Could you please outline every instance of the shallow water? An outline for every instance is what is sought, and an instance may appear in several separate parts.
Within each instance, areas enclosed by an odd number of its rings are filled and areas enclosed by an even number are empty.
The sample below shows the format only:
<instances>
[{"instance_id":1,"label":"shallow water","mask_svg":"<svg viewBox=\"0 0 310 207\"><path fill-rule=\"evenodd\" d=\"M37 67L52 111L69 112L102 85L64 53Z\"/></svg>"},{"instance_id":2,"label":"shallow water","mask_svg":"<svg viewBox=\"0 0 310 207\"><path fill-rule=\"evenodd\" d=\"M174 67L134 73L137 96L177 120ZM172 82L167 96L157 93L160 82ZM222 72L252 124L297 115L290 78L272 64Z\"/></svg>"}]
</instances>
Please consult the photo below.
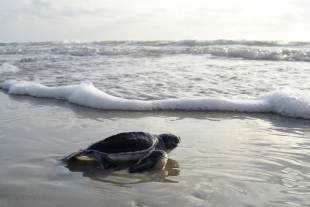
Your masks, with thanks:
<instances>
[{"instance_id":1,"label":"shallow water","mask_svg":"<svg viewBox=\"0 0 310 207\"><path fill-rule=\"evenodd\" d=\"M280 90L285 87L303 90L309 94L309 86L306 81L310 78L309 68L310 54L309 42L282 43L278 42L242 41L216 40L218 41L176 41L133 42L129 41L111 42L56 42L0 44L0 83L10 79L29 81L40 83L49 86L79 84L83 82L91 82L99 89L111 95L124 98L144 100L190 97L207 97L248 98L256 98L269 92Z\"/></svg>"},{"instance_id":2,"label":"shallow water","mask_svg":"<svg viewBox=\"0 0 310 207\"><path fill-rule=\"evenodd\" d=\"M175 111L139 112L98 110L74 105L60 100L36 98L25 96L15 96L0 92L0 142L0 206L175 206L309 206L310 194L310 139L309 120L289 118L273 114L256 114L225 112L187 112ZM129 175L124 171L109 173L103 172L95 166L67 166L63 163L59 162L59 158L84 147L97 140L123 131L144 131L157 134L167 132L179 135L183 138L180 146L169 154L169 160L165 170L149 175Z\"/></svg>"}]
</instances>

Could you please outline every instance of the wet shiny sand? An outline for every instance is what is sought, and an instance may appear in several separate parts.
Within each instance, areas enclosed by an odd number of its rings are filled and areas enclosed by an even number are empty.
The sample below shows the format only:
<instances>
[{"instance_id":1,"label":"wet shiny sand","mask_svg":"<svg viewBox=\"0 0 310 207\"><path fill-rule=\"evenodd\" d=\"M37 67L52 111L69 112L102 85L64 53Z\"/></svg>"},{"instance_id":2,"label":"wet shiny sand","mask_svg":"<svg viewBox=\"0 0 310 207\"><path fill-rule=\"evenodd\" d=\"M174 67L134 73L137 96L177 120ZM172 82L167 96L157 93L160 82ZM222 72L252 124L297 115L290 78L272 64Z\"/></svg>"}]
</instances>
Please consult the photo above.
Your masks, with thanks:
<instances>
[{"instance_id":1,"label":"wet shiny sand","mask_svg":"<svg viewBox=\"0 0 310 207\"><path fill-rule=\"evenodd\" d=\"M257 114L213 112L135 112L98 110L78 106L59 100L34 98L25 96L13 96L0 91L0 206L140 206L305 206L309 206L310 194L310 120L288 118L272 114ZM108 172L103 171L95 164L85 164L67 165L59 161L61 157L108 136L125 131L143 131L156 134L168 132L181 136L182 140L180 146L169 154L169 160L165 169L150 175L128 175L126 171Z\"/></svg>"}]
</instances>

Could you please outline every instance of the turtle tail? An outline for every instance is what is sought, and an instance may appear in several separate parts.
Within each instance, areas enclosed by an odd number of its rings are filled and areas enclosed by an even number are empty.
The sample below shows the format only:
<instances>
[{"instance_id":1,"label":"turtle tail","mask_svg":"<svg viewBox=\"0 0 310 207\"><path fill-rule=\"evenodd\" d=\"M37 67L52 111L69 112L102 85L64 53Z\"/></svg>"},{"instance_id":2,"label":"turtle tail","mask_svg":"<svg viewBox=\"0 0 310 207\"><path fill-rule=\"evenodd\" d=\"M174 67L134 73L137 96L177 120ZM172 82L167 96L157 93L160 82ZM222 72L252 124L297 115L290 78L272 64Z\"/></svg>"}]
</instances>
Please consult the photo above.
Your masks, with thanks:
<instances>
[{"instance_id":1,"label":"turtle tail","mask_svg":"<svg viewBox=\"0 0 310 207\"><path fill-rule=\"evenodd\" d=\"M60 159L60 161L67 162L73 159L76 159L76 157L80 156L85 153L85 149L80 149L82 150L79 150L71 154Z\"/></svg>"}]
</instances>

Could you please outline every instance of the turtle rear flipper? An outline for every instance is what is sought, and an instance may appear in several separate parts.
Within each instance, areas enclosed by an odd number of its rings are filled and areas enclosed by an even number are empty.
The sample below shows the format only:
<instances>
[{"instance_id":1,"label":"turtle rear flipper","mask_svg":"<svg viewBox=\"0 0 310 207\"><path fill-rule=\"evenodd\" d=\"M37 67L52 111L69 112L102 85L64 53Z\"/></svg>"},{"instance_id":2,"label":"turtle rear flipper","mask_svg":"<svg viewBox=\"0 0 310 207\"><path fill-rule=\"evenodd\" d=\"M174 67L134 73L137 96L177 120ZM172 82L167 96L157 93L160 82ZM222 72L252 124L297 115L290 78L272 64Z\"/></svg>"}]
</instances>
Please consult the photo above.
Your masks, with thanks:
<instances>
[{"instance_id":1,"label":"turtle rear flipper","mask_svg":"<svg viewBox=\"0 0 310 207\"><path fill-rule=\"evenodd\" d=\"M138 163L129 168L128 171L130 173L150 173L164 168L167 162L168 158L168 157L165 151L161 150L154 150L141 159L140 159Z\"/></svg>"},{"instance_id":2,"label":"turtle rear flipper","mask_svg":"<svg viewBox=\"0 0 310 207\"><path fill-rule=\"evenodd\" d=\"M71 160L76 158L77 157L82 155L85 151L84 149L81 149L67 156L60 159L61 161L66 162L67 162Z\"/></svg>"},{"instance_id":3,"label":"turtle rear flipper","mask_svg":"<svg viewBox=\"0 0 310 207\"><path fill-rule=\"evenodd\" d=\"M94 157L96 157L96 159L99 163L101 168L104 170L116 170L118 169L118 165L116 164L105 154L94 151L92 152Z\"/></svg>"}]
</instances>

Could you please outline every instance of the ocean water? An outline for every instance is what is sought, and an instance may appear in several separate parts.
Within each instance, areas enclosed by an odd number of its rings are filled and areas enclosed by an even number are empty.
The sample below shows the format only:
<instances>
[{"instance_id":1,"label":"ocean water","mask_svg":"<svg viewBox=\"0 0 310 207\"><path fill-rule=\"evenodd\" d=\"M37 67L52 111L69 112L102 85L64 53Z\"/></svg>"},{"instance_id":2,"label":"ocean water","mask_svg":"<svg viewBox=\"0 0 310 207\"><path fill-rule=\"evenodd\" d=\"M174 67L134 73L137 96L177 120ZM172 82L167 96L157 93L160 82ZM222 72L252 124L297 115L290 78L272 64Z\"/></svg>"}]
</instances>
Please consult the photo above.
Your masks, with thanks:
<instances>
[{"instance_id":1,"label":"ocean water","mask_svg":"<svg viewBox=\"0 0 310 207\"><path fill-rule=\"evenodd\" d=\"M11 94L22 94L34 96L63 99L73 103L95 108L125 110L198 110L209 111L270 112L292 117L310 118L310 87L307 81L310 77L310 42L279 42L219 40L213 41L189 41L164 41L142 42L127 41L109 42L53 42L31 43L16 43L0 44L0 86Z\"/></svg>"},{"instance_id":2,"label":"ocean water","mask_svg":"<svg viewBox=\"0 0 310 207\"><path fill-rule=\"evenodd\" d=\"M187 40L183 41L164 41L142 42L129 41L107 42L80 42L0 43L0 133L0 206L179 206L229 206L308 207L310 199L310 105L310 42L234 41L227 40L205 41ZM163 170L149 175L142 174L130 175L126 171L106 172L95 166L85 164L69 165L60 162L60 158L103 138L125 131L143 131L156 134L169 132L182 137L182 143L170 153L167 165Z\"/></svg>"}]
</instances>

